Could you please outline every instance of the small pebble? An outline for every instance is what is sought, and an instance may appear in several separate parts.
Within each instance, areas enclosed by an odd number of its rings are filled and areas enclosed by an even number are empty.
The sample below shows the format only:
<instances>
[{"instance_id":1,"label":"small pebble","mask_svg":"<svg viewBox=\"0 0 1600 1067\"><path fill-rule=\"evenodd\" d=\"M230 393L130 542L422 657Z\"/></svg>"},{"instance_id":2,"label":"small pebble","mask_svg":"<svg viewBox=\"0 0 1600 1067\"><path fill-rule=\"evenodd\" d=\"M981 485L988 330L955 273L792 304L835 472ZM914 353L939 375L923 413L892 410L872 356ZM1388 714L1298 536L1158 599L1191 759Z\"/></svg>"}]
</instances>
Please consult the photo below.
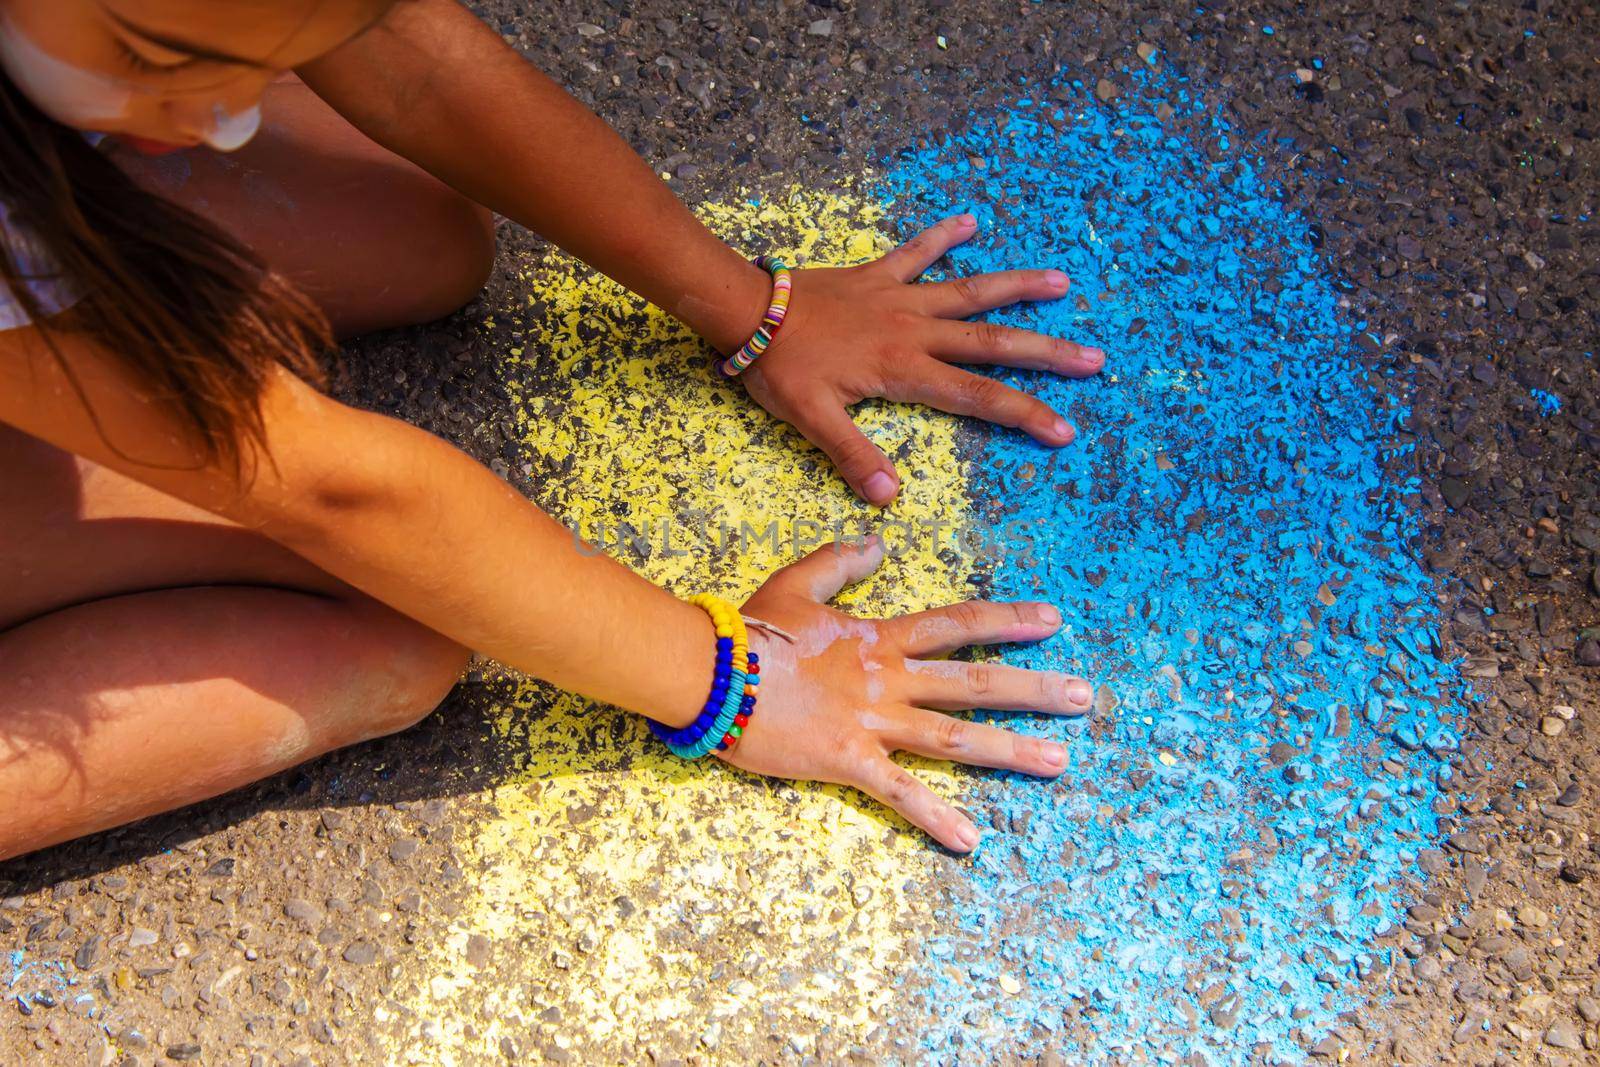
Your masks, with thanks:
<instances>
[{"instance_id":1,"label":"small pebble","mask_svg":"<svg viewBox=\"0 0 1600 1067\"><path fill-rule=\"evenodd\" d=\"M347 963L363 966L373 964L378 958L378 948L376 944L365 940L357 940L346 948L342 957Z\"/></svg>"},{"instance_id":2,"label":"small pebble","mask_svg":"<svg viewBox=\"0 0 1600 1067\"><path fill-rule=\"evenodd\" d=\"M1576 1050L1582 1047L1577 1031L1570 1021L1563 1019L1559 1019L1545 1032L1544 1039L1545 1043L1553 1047L1565 1050Z\"/></svg>"}]
</instances>

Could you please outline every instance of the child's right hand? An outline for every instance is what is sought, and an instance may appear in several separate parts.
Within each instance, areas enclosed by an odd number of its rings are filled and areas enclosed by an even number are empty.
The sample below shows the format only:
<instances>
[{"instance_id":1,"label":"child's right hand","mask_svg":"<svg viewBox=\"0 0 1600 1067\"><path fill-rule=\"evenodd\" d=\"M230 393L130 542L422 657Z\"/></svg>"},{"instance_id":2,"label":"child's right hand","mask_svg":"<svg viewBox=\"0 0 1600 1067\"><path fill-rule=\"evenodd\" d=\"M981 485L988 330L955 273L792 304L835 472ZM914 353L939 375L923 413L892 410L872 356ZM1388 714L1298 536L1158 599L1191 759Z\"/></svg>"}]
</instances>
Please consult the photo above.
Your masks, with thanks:
<instances>
[{"instance_id":1,"label":"child's right hand","mask_svg":"<svg viewBox=\"0 0 1600 1067\"><path fill-rule=\"evenodd\" d=\"M874 537L861 547L831 544L774 573L743 607L744 614L787 631L793 642L752 626L750 647L760 656L761 680L758 706L740 741L722 756L736 766L767 776L827 781L853 786L879 799L953 851L970 852L980 834L973 822L889 757L897 751L1051 777L1065 769L1065 750L1060 744L939 713L983 707L1081 716L1092 706L1093 688L1086 680L1065 674L934 658L968 645L1042 640L1060 629L1060 613L1046 604L969 602L885 620L857 619L825 604L845 585L871 573L883 561L883 544Z\"/></svg>"},{"instance_id":2,"label":"child's right hand","mask_svg":"<svg viewBox=\"0 0 1600 1067\"><path fill-rule=\"evenodd\" d=\"M946 254L975 235L978 221L969 214L947 218L875 261L851 267L796 269L787 316L765 351L740 377L752 397L772 414L791 424L827 455L860 498L883 508L900 492L900 478L888 456L856 424L849 410L869 397L918 404L1023 430L1041 444L1055 448L1071 443L1077 432L1045 402L1001 381L954 365L959 363L1035 369L1081 379L1101 372L1106 358L1102 350L1029 330L965 319L1022 301L1055 301L1067 296L1069 279L1059 271L1011 270L919 284L915 280ZM764 306L768 289L748 302Z\"/></svg>"}]
</instances>

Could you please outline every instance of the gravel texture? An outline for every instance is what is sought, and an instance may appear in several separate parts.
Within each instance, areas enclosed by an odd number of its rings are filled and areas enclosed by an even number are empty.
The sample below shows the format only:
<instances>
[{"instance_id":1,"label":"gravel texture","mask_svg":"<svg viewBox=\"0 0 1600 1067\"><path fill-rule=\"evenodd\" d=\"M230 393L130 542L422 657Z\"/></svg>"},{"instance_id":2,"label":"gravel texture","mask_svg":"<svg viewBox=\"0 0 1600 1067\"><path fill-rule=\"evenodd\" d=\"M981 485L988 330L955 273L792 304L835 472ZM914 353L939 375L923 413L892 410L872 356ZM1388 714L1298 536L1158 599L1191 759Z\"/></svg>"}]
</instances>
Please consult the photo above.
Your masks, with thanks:
<instances>
[{"instance_id":1,"label":"gravel texture","mask_svg":"<svg viewBox=\"0 0 1600 1067\"><path fill-rule=\"evenodd\" d=\"M1263 195L1303 221L1354 330L1352 358L1390 395L1373 408L1405 411L1384 458L1391 479L1415 485L1400 553L1427 569L1441 658L1456 661L1476 695L1425 799L1430 835L1392 875L1384 913L1354 926L1365 950L1387 958L1309 1026L1230 1055L1185 1048L1191 1062L1338 1060L1378 1063L1588 1063L1600 1055L1600 914L1595 905L1600 760L1587 733L1600 693L1600 226L1594 219L1600 121L1600 30L1581 4L1467 2L1401 16L1394 5L953 3L721 4L693 11L620 2L531 6L500 0L473 6L510 41L612 121L687 199L704 203L781 178L822 190L870 172L894 171L1044 85L1072 83L1112 114L1140 96L1140 71L1169 71L1264 164ZM494 724L515 686L490 674L464 683L439 713L408 734L332 756L219 801L0 866L0 1063L369 1063L450 1020L409 1020L400 998L481 874L458 840L495 813L492 786L512 769ZM453 440L528 490L557 470L526 450L490 321L526 304L523 267L540 244L509 224L501 229L502 267L479 302L447 321L353 345L341 390L352 402L400 414ZM588 1048L581 1033L558 1040L560 989L539 1025L500 1041L495 1056L509 1062L821 1062L928 1054L916 1038L951 1021L905 1015L856 1044L779 1013L760 1036L720 1041L701 1033ZM1105 1052L1106 1020L1067 1010L1059 1033L1023 1028L982 1058L1060 1063ZM1029 841L1028 814L987 784L973 794L999 838ZM485 972L541 945L466 941L461 959ZM934 867L955 897L983 873L944 859ZM738 947L707 945L708 974L732 962ZM1221 1028L1230 1005L1211 999L1204 1023ZM984 456L990 436L969 431L969 451ZM1155 1055L1135 1040L1130 1061Z\"/></svg>"}]
</instances>

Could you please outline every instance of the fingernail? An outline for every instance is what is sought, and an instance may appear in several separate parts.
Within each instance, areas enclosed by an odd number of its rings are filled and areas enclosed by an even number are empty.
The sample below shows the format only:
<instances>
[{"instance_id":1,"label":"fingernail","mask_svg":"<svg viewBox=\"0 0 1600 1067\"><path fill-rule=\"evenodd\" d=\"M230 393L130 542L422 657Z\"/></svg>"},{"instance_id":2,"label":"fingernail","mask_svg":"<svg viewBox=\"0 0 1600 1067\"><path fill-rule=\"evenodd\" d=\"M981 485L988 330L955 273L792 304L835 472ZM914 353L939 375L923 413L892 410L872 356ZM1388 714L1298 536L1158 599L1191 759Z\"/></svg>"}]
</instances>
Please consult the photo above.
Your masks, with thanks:
<instances>
[{"instance_id":1,"label":"fingernail","mask_svg":"<svg viewBox=\"0 0 1600 1067\"><path fill-rule=\"evenodd\" d=\"M1067 287L1069 283L1068 277L1062 272L1058 270L1049 270L1045 272L1045 281L1051 288L1062 289Z\"/></svg>"},{"instance_id":2,"label":"fingernail","mask_svg":"<svg viewBox=\"0 0 1600 1067\"><path fill-rule=\"evenodd\" d=\"M1041 622L1047 625L1054 626L1059 626L1062 621L1062 617L1058 609L1051 605L1046 604L1039 607L1038 612Z\"/></svg>"},{"instance_id":3,"label":"fingernail","mask_svg":"<svg viewBox=\"0 0 1600 1067\"><path fill-rule=\"evenodd\" d=\"M891 476L880 470L870 475L863 483L863 490L868 500L876 504L886 503L895 495L895 481Z\"/></svg>"},{"instance_id":4,"label":"fingernail","mask_svg":"<svg viewBox=\"0 0 1600 1067\"><path fill-rule=\"evenodd\" d=\"M974 227L978 224L975 216L969 213L964 213L957 216L957 221L960 226L964 227Z\"/></svg>"},{"instance_id":5,"label":"fingernail","mask_svg":"<svg viewBox=\"0 0 1600 1067\"><path fill-rule=\"evenodd\" d=\"M1088 363L1097 366L1103 366L1105 361L1105 353L1100 348L1085 346L1080 348L1080 354L1083 360Z\"/></svg>"},{"instance_id":6,"label":"fingernail","mask_svg":"<svg viewBox=\"0 0 1600 1067\"><path fill-rule=\"evenodd\" d=\"M1054 434L1063 444L1071 442L1075 436L1075 432L1067 421L1059 417L1055 419L1052 429Z\"/></svg>"},{"instance_id":7,"label":"fingernail","mask_svg":"<svg viewBox=\"0 0 1600 1067\"><path fill-rule=\"evenodd\" d=\"M1065 766L1066 750L1061 744L1054 742L1046 742L1042 747L1042 755L1045 763L1050 766L1057 767Z\"/></svg>"},{"instance_id":8,"label":"fingernail","mask_svg":"<svg viewBox=\"0 0 1600 1067\"><path fill-rule=\"evenodd\" d=\"M968 851L972 850L978 845L980 838L979 833L975 826L965 825L958 831L957 838Z\"/></svg>"},{"instance_id":9,"label":"fingernail","mask_svg":"<svg viewBox=\"0 0 1600 1067\"><path fill-rule=\"evenodd\" d=\"M1086 706L1093 700L1093 689L1086 680L1078 679L1068 684L1066 692L1069 700L1074 704Z\"/></svg>"}]
</instances>

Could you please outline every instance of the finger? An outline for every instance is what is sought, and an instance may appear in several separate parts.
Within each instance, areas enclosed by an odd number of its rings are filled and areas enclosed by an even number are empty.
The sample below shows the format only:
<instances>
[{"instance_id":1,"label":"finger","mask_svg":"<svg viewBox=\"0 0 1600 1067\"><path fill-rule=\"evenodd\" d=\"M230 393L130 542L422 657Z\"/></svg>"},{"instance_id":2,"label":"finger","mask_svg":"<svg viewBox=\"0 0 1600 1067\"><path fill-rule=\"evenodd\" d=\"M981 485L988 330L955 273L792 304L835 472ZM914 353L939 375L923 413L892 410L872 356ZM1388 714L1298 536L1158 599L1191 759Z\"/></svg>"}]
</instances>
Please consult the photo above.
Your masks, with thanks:
<instances>
[{"instance_id":1,"label":"finger","mask_svg":"<svg viewBox=\"0 0 1600 1067\"><path fill-rule=\"evenodd\" d=\"M1071 442L1077 434L1071 425L1042 401L991 378L956 368L928 357L897 368L886 384L884 395L887 399L930 406L955 414L977 417L998 425L1022 429L1042 444L1060 446Z\"/></svg>"},{"instance_id":2,"label":"finger","mask_svg":"<svg viewBox=\"0 0 1600 1067\"><path fill-rule=\"evenodd\" d=\"M942 710L962 710L985 709L1044 712L1049 714L1077 716L1087 713L1093 701L1093 688L1086 679L1061 672L1028 670L993 662L935 661L907 661L908 683L903 697L909 704Z\"/></svg>"},{"instance_id":3,"label":"finger","mask_svg":"<svg viewBox=\"0 0 1600 1067\"><path fill-rule=\"evenodd\" d=\"M977 222L974 216L967 213L946 218L921 232L882 257L877 265L901 282L910 283L954 247L970 239L977 230Z\"/></svg>"},{"instance_id":4,"label":"finger","mask_svg":"<svg viewBox=\"0 0 1600 1067\"><path fill-rule=\"evenodd\" d=\"M887 756L874 756L852 784L902 815L946 847L959 852L968 852L978 844L979 836L976 826L955 808L909 772Z\"/></svg>"},{"instance_id":5,"label":"finger","mask_svg":"<svg viewBox=\"0 0 1600 1067\"><path fill-rule=\"evenodd\" d=\"M929 283L918 286L916 292L929 314L952 319L960 319L1023 301L1055 300L1065 295L1069 288L1069 278L1059 270L1010 270L954 278L948 281Z\"/></svg>"},{"instance_id":6,"label":"finger","mask_svg":"<svg viewBox=\"0 0 1600 1067\"><path fill-rule=\"evenodd\" d=\"M1105 364L1105 355L1101 349L987 321L963 322L936 319L929 320L926 333L926 348L935 357L956 362L1014 367L1047 371L1071 377L1086 377L1099 372Z\"/></svg>"},{"instance_id":7,"label":"finger","mask_svg":"<svg viewBox=\"0 0 1600 1067\"><path fill-rule=\"evenodd\" d=\"M967 601L883 620L879 625L908 658L923 658L941 655L972 645L1039 641L1055 633L1063 623L1059 611L1048 603Z\"/></svg>"},{"instance_id":8,"label":"finger","mask_svg":"<svg viewBox=\"0 0 1600 1067\"><path fill-rule=\"evenodd\" d=\"M893 500L899 489L898 476L886 455L862 433L842 404L831 398L823 398L794 413L793 425L811 442L828 455L843 478L861 498L877 506L885 506Z\"/></svg>"},{"instance_id":9,"label":"finger","mask_svg":"<svg viewBox=\"0 0 1600 1067\"><path fill-rule=\"evenodd\" d=\"M764 583L763 588L801 597L820 603L830 600L846 586L867 576L880 565L884 557L883 541L875 534L857 541L838 541L823 546L794 562L773 572Z\"/></svg>"},{"instance_id":10,"label":"finger","mask_svg":"<svg viewBox=\"0 0 1600 1067\"><path fill-rule=\"evenodd\" d=\"M1043 777L1057 777L1066 767L1066 748L1058 742L1019 734L997 727L918 708L909 708L897 726L880 735L897 750L970 765L1012 770Z\"/></svg>"}]
</instances>

